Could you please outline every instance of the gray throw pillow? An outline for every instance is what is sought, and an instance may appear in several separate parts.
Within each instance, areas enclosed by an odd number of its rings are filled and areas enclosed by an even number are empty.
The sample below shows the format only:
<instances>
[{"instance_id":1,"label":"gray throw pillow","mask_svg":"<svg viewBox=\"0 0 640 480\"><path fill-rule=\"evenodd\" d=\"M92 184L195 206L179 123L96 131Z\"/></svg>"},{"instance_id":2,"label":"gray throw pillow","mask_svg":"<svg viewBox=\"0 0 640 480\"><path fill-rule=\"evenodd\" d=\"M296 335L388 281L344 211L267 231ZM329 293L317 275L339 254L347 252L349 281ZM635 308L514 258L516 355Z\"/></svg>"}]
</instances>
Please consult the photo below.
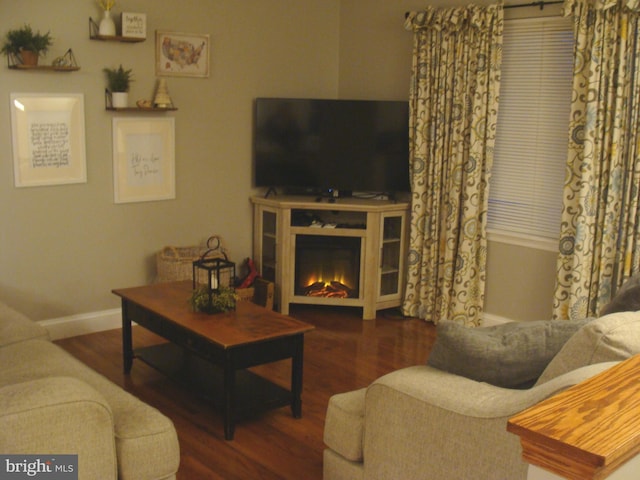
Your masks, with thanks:
<instances>
[{"instance_id":1,"label":"gray throw pillow","mask_svg":"<svg viewBox=\"0 0 640 480\"><path fill-rule=\"evenodd\" d=\"M636 275L629 278L622 286L611 301L600 311L600 316L604 316L615 312L632 311L636 311L640 310L640 276Z\"/></svg>"},{"instance_id":2,"label":"gray throw pillow","mask_svg":"<svg viewBox=\"0 0 640 480\"><path fill-rule=\"evenodd\" d=\"M427 362L432 367L475 380L506 388L525 388L532 385L569 338L591 319L575 321L538 321L512 322L491 327L471 328L452 321L442 321L438 324L436 340Z\"/></svg>"}]
</instances>

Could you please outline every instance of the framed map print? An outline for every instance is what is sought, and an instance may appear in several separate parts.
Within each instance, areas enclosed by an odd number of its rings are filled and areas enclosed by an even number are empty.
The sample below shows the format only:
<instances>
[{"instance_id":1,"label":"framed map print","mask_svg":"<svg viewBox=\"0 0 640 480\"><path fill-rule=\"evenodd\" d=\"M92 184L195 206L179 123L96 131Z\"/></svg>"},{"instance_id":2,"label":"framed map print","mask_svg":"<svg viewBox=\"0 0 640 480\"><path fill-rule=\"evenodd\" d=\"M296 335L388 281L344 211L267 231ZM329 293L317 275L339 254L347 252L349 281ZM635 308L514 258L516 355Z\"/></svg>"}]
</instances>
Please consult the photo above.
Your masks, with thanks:
<instances>
[{"instance_id":1,"label":"framed map print","mask_svg":"<svg viewBox=\"0 0 640 480\"><path fill-rule=\"evenodd\" d=\"M209 77L209 35L203 34L193 34L162 31L156 31L156 75L180 76L193 77Z\"/></svg>"}]
</instances>

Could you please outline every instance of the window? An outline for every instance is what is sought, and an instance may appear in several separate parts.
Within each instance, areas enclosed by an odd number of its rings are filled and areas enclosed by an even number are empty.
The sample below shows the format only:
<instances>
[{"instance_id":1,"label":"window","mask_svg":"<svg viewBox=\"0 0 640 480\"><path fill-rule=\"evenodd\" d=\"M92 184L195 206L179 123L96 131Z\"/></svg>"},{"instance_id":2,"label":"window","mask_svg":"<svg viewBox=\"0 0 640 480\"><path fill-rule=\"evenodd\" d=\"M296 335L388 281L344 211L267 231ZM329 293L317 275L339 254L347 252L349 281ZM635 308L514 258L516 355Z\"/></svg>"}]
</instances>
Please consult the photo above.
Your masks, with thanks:
<instances>
[{"instance_id":1,"label":"window","mask_svg":"<svg viewBox=\"0 0 640 480\"><path fill-rule=\"evenodd\" d=\"M490 234L504 234L521 237L553 240L557 247L562 205L562 192L567 154L568 127L572 86L573 58L573 36L570 19L554 17L505 21L504 27L502 73L494 159L489 198L488 227Z\"/></svg>"}]
</instances>

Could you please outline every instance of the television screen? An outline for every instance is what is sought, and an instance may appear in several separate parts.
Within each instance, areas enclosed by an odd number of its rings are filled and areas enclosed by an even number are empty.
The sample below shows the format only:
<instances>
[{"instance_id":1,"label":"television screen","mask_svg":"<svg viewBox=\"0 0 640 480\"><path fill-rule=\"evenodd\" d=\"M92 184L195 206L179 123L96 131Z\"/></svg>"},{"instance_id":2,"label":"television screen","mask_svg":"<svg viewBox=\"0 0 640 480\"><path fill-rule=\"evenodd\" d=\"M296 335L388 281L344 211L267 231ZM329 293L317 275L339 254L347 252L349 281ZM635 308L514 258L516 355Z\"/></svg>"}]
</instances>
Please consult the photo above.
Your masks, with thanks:
<instances>
[{"instance_id":1,"label":"television screen","mask_svg":"<svg viewBox=\"0 0 640 480\"><path fill-rule=\"evenodd\" d=\"M408 114L408 102L393 101L300 99L274 98L257 98L255 104L254 147L254 179L256 187L279 187L294 191L306 191L313 193L329 191L391 193L409 191Z\"/></svg>"}]
</instances>

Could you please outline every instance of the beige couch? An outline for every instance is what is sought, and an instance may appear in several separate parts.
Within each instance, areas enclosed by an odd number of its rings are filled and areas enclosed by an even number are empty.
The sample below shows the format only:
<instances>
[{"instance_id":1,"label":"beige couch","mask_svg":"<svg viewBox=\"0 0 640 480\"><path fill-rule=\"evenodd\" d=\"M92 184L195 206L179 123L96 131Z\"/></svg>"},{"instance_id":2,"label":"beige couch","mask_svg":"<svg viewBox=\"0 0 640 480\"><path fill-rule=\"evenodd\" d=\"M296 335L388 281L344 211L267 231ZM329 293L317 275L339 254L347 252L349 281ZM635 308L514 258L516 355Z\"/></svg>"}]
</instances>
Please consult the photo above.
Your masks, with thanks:
<instances>
[{"instance_id":1,"label":"beige couch","mask_svg":"<svg viewBox=\"0 0 640 480\"><path fill-rule=\"evenodd\" d=\"M174 426L168 418L92 370L50 341L47 330L0 302L0 453L5 454L77 454L79 479L117 479L123 480L175 479L180 459L178 440Z\"/></svg>"},{"instance_id":2,"label":"beige couch","mask_svg":"<svg viewBox=\"0 0 640 480\"><path fill-rule=\"evenodd\" d=\"M522 461L519 438L506 431L507 419L534 404L598 373L633 355L640 353L640 312L613 313L593 320L581 327L560 348L533 387L526 389L513 389L494 386L426 365L406 368L381 377L366 388L333 396L329 402L324 433L324 480L411 480L418 479L441 480L467 479L524 480L527 476L527 465Z\"/></svg>"}]
</instances>

